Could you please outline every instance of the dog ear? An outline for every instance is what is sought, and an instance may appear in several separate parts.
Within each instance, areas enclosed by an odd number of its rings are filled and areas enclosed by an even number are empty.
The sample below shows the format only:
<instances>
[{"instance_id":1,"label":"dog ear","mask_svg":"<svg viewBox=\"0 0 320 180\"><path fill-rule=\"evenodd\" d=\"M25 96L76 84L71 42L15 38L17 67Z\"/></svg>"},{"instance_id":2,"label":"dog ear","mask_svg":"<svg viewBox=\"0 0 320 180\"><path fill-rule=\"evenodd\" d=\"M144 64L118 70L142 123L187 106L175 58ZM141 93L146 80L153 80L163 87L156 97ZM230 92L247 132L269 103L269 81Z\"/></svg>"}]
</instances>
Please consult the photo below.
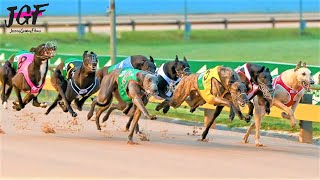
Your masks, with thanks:
<instances>
[{"instance_id":1,"label":"dog ear","mask_svg":"<svg viewBox=\"0 0 320 180\"><path fill-rule=\"evenodd\" d=\"M175 62L178 62L179 61L178 56L179 55L176 55L175 60Z\"/></svg>"},{"instance_id":2,"label":"dog ear","mask_svg":"<svg viewBox=\"0 0 320 180\"><path fill-rule=\"evenodd\" d=\"M152 56L150 56L150 61L154 63L154 60Z\"/></svg>"},{"instance_id":3,"label":"dog ear","mask_svg":"<svg viewBox=\"0 0 320 180\"><path fill-rule=\"evenodd\" d=\"M36 50L36 48L32 47L30 50L30 52L35 52Z\"/></svg>"},{"instance_id":4,"label":"dog ear","mask_svg":"<svg viewBox=\"0 0 320 180\"><path fill-rule=\"evenodd\" d=\"M306 63L305 61L303 64L304 69L305 68L307 68Z\"/></svg>"},{"instance_id":5,"label":"dog ear","mask_svg":"<svg viewBox=\"0 0 320 180\"><path fill-rule=\"evenodd\" d=\"M146 73L143 73L143 71L139 72L136 74L137 80L140 82L138 83L143 83L143 81L146 75Z\"/></svg>"},{"instance_id":6,"label":"dog ear","mask_svg":"<svg viewBox=\"0 0 320 180\"><path fill-rule=\"evenodd\" d=\"M84 51L83 56L83 58L87 55L88 51L86 51L88 50Z\"/></svg>"},{"instance_id":7,"label":"dog ear","mask_svg":"<svg viewBox=\"0 0 320 180\"><path fill-rule=\"evenodd\" d=\"M184 55L183 60L187 62L187 60L185 56Z\"/></svg>"},{"instance_id":8,"label":"dog ear","mask_svg":"<svg viewBox=\"0 0 320 180\"><path fill-rule=\"evenodd\" d=\"M300 68L301 68L301 65L302 61L298 61L300 62L297 64L295 69L293 70L296 71Z\"/></svg>"},{"instance_id":9,"label":"dog ear","mask_svg":"<svg viewBox=\"0 0 320 180\"><path fill-rule=\"evenodd\" d=\"M259 74L263 72L265 68L265 66L261 66L263 67L257 72Z\"/></svg>"}]
</instances>

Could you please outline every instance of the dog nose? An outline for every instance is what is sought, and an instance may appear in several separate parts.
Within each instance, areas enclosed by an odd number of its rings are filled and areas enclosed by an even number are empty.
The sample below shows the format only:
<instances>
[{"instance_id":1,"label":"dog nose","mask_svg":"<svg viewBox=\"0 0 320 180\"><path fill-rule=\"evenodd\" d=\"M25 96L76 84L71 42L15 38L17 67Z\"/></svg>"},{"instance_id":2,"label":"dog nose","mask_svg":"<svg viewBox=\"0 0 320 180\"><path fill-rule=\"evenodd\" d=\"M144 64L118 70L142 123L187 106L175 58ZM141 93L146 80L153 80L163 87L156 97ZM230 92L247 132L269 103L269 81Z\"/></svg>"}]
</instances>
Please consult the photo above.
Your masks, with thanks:
<instances>
[{"instance_id":1,"label":"dog nose","mask_svg":"<svg viewBox=\"0 0 320 180\"><path fill-rule=\"evenodd\" d=\"M310 83L311 85L315 84L315 81L311 79Z\"/></svg>"}]
</instances>

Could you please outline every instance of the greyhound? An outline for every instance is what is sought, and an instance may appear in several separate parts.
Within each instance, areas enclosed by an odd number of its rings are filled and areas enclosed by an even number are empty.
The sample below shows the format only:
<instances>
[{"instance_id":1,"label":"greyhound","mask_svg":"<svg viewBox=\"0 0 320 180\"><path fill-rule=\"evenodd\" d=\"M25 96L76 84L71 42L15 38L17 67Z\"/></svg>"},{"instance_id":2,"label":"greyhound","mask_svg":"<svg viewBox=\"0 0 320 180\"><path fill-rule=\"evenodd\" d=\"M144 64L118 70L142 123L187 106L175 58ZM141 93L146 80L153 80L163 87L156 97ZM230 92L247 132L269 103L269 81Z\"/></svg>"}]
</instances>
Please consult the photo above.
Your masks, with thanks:
<instances>
[{"instance_id":1,"label":"greyhound","mask_svg":"<svg viewBox=\"0 0 320 180\"><path fill-rule=\"evenodd\" d=\"M13 87L15 91L18 99L18 100L13 103L13 108L19 111L24 108L26 104L33 100L33 106L45 108L47 106L46 103L39 103L37 97L40 93L45 83L45 80L48 69L48 60L55 56L56 51L57 47L56 42L50 41L43 44L41 44L35 48L31 48L30 51L21 51L11 56L9 60L5 62L4 66L0 67L0 79L2 83L2 87L1 96L2 103L5 109L7 108L7 101L10 95ZM27 94L22 101L21 91L28 93ZM9 88L6 91L6 86Z\"/></svg>"},{"instance_id":2,"label":"greyhound","mask_svg":"<svg viewBox=\"0 0 320 180\"><path fill-rule=\"evenodd\" d=\"M270 114L270 104L272 100L272 96L271 95L273 90L272 87L272 77L271 77L269 69L259 65L248 63L247 63L242 66L241 66L234 70L238 73L238 74L240 78L241 82L243 82L247 89L248 90L247 95L248 100L249 100L247 104L249 108L248 116L249 118L253 117L253 112L254 106L252 102L249 102L256 96L257 96L259 100L260 103L266 107L266 113ZM224 106L218 106L215 111L213 117L213 119L212 124L215 120L220 114ZM210 129L207 129L203 132L201 141L207 142L206 135L207 137L208 131ZM229 100L232 100L228 93L223 97Z\"/></svg>"},{"instance_id":3,"label":"greyhound","mask_svg":"<svg viewBox=\"0 0 320 180\"><path fill-rule=\"evenodd\" d=\"M122 68L132 68L147 71L151 73L155 73L156 69L156 67L154 63L154 60L152 56L150 56L150 61L147 57L140 55L132 55L134 56L130 56L117 64L110 66L104 67L98 70L96 74L99 80L99 82L101 82L104 76L109 73L115 69Z\"/></svg>"},{"instance_id":4,"label":"greyhound","mask_svg":"<svg viewBox=\"0 0 320 180\"><path fill-rule=\"evenodd\" d=\"M241 112L238 106L243 106L249 102L246 95L247 91L245 85L241 82L238 74L230 68L221 66L216 66L216 67L199 74L192 74L183 78L178 85L170 102L169 105L175 108L179 107L185 99L192 111L197 107L206 103L218 106L216 111L221 111L223 106L228 106L231 110L230 109L229 119L233 120L236 113L242 121L244 118L247 122L250 121L250 116L244 116ZM212 118L208 124L207 123L206 130L202 133L206 135L214 121ZM227 93L230 98L224 98ZM202 141L206 139L201 139Z\"/></svg>"},{"instance_id":5,"label":"greyhound","mask_svg":"<svg viewBox=\"0 0 320 180\"><path fill-rule=\"evenodd\" d=\"M112 102L113 96L117 99L118 102L121 106L126 107L128 103L133 103L135 108L134 111L134 124L132 129L128 137L129 139L128 144L135 144L132 139L134 130L137 123L141 115L141 111L148 119L154 120L157 117L149 114L145 107L148 102L148 97L151 95L157 95L159 94L157 85L158 81L157 77L147 72L135 69L129 68L125 68L123 69L116 69L109 74L104 77L101 83L101 88L99 92L98 97L92 102L90 110L87 116L89 120L93 115L95 105L102 106L96 113L96 121L97 129L101 130L99 119L102 112L109 108Z\"/></svg>"},{"instance_id":6,"label":"greyhound","mask_svg":"<svg viewBox=\"0 0 320 180\"><path fill-rule=\"evenodd\" d=\"M273 80L273 88L274 92L273 94L272 105L273 105L283 110L282 114L281 114L283 118L291 120L290 123L293 128L296 124L296 119L294 115L294 111L295 111L299 103L305 92L305 91L310 92L310 85L314 84L314 80L312 78L311 71L307 68L306 63L303 63L303 66L301 66L301 60L296 66L296 68L287 70L283 72ZM255 126L256 131L255 136L255 143L257 147L261 147L265 146L260 142L260 133L261 121L265 113L265 109L264 111L265 106L259 104L259 99L254 97L254 107L255 105L254 119L255 121L251 124L243 138L244 143L248 143L248 138L251 132Z\"/></svg>"},{"instance_id":7,"label":"greyhound","mask_svg":"<svg viewBox=\"0 0 320 180\"><path fill-rule=\"evenodd\" d=\"M163 108L163 113L167 113L170 107L169 105L169 101L173 94L175 86L180 82L181 78L185 76L190 74L190 67L185 56L183 61L179 61L178 56L176 56L175 60L169 62L163 63L160 67L156 72L156 76L157 76L159 81L157 85L159 90L159 97L166 99L156 107L157 112L158 111ZM122 110L121 107L116 104L112 104L110 108L108 109L106 114L103 119L103 122L107 121L111 113L114 109L117 109ZM133 115L131 115L129 120L126 126L126 131L128 131L133 118ZM139 130L139 126L137 123L136 130L137 133L141 133Z\"/></svg>"},{"instance_id":8,"label":"greyhound","mask_svg":"<svg viewBox=\"0 0 320 180\"><path fill-rule=\"evenodd\" d=\"M74 117L78 116L76 112L74 112L70 104L73 100L78 110L81 111L84 103L90 96L99 90L100 86L99 80L95 75L98 62L98 58L96 54L92 52L88 54L88 50L83 53L83 60L76 59L72 58L67 60L63 62L58 65L51 80L53 86L59 94L51 106L47 110L45 114L48 115L53 108L59 103L64 112L68 112ZM60 101L63 100L63 102Z\"/></svg>"}]
</instances>

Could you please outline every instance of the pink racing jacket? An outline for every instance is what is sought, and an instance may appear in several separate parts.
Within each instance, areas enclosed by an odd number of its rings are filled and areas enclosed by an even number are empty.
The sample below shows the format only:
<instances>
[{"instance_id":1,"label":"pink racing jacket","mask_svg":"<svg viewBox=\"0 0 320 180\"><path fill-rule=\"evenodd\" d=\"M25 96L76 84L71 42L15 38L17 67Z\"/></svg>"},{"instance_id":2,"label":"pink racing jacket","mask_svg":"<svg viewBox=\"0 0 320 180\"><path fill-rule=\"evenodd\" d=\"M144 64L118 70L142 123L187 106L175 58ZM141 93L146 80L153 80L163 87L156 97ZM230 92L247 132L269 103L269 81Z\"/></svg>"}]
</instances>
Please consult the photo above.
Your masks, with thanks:
<instances>
[{"instance_id":1,"label":"pink racing jacket","mask_svg":"<svg viewBox=\"0 0 320 180\"><path fill-rule=\"evenodd\" d=\"M34 54L30 53L22 53L24 54L19 54L15 57L15 61L16 59L18 63L18 68L17 73L20 74L20 73L23 74L25 79L30 87L30 93L37 95L39 92L43 87L45 83L45 81L39 86L38 87L34 85L30 79L28 72L28 68L31 63L33 62L34 58Z\"/></svg>"}]
</instances>

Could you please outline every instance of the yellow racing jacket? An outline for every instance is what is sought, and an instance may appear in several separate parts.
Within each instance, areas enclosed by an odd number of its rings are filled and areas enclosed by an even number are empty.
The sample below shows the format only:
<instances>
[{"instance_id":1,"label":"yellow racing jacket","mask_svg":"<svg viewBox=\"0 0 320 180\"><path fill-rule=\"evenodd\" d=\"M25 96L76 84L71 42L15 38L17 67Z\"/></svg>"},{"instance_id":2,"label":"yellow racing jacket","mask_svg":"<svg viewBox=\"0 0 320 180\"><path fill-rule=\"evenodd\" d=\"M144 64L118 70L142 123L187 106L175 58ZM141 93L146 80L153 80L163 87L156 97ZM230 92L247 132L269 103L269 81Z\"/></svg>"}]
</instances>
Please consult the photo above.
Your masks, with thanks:
<instances>
[{"instance_id":1,"label":"yellow racing jacket","mask_svg":"<svg viewBox=\"0 0 320 180\"><path fill-rule=\"evenodd\" d=\"M198 80L197 82L198 86L198 90L201 96L206 102L206 103L213 104L215 96L214 97L211 93L211 85L212 87L211 79L214 78L220 82L221 84L220 76L219 78L218 70L220 66L216 66L215 68L209 69L206 71L202 73L198 76Z\"/></svg>"}]
</instances>

